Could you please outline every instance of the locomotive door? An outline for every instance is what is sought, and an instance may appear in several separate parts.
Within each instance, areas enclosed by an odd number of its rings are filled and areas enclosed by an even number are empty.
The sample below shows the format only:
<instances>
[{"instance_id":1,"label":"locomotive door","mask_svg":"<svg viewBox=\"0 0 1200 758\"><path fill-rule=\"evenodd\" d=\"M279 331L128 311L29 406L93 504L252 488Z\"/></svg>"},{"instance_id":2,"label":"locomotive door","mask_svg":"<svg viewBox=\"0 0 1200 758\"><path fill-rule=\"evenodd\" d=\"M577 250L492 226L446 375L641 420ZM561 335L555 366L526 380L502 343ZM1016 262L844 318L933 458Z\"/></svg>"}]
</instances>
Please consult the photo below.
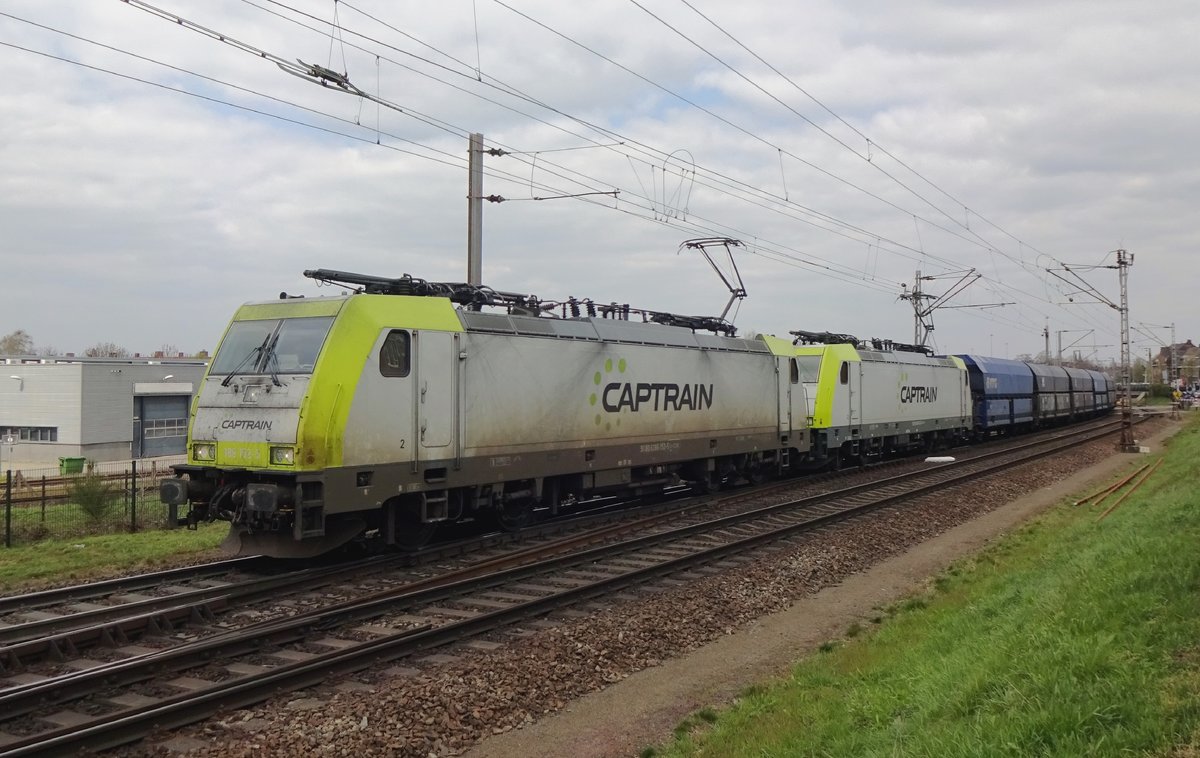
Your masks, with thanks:
<instances>
[{"instance_id":1,"label":"locomotive door","mask_svg":"<svg viewBox=\"0 0 1200 758\"><path fill-rule=\"evenodd\" d=\"M794 358L778 358L776 375L778 379L778 429L780 433L785 435L789 433L791 428L791 400L792 392L798 388L798 368Z\"/></svg>"},{"instance_id":2,"label":"locomotive door","mask_svg":"<svg viewBox=\"0 0 1200 758\"><path fill-rule=\"evenodd\" d=\"M861 393L862 363L858 361L843 361L841 368L842 383L849 385L847 394L849 406L848 411L848 416L851 438L858 439L861 432L861 410L863 406L863 400Z\"/></svg>"},{"instance_id":3,"label":"locomotive door","mask_svg":"<svg viewBox=\"0 0 1200 758\"><path fill-rule=\"evenodd\" d=\"M454 374L456 366L453 335L441 332L424 331L416 334L417 398L417 435L420 451L437 450L420 458L447 458L447 451L439 449L449 446L453 439L456 378Z\"/></svg>"}]
</instances>

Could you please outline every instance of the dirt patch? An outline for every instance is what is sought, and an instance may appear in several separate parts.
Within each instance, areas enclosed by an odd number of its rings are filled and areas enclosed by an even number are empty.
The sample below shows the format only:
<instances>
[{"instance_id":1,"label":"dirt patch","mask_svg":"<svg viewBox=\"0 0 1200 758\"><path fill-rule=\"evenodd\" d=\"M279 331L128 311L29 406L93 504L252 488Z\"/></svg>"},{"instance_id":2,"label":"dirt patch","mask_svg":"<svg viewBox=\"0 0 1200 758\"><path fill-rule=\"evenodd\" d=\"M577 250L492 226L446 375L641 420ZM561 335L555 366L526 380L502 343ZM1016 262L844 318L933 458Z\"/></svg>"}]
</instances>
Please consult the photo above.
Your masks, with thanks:
<instances>
[{"instance_id":1,"label":"dirt patch","mask_svg":"<svg viewBox=\"0 0 1200 758\"><path fill-rule=\"evenodd\" d=\"M1080 493L1139 461L1138 456L1114 455L1095 465L947 531L800 600L786 610L758 619L737 632L696 650L634 674L613 685L573 701L561 711L519 729L485 739L465 754L470 758L523 758L527 756L571 756L575 758L635 755L645 747L666 740L679 722L701 707L727 704L749 685L786 672L792 663L831 639L840 637L851 624L878 614L874 611L922 588L926 581L957 559L970 554L1069 495ZM1170 426L1143 443L1156 450L1178 427Z\"/></svg>"}]
</instances>

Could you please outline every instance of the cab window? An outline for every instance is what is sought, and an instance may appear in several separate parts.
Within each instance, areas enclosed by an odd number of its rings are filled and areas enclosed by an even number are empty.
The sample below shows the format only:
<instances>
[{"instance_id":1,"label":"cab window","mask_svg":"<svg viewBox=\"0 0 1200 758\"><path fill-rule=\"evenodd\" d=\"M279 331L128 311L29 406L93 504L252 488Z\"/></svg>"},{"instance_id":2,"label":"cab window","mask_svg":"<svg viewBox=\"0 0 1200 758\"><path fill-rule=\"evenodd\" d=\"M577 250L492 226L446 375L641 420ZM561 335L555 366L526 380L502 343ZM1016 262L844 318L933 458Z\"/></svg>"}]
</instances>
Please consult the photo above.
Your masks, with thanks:
<instances>
[{"instance_id":1,"label":"cab window","mask_svg":"<svg viewBox=\"0 0 1200 758\"><path fill-rule=\"evenodd\" d=\"M840 368L840 383L844 385L848 384L849 378L849 368L848 363L843 361Z\"/></svg>"},{"instance_id":2,"label":"cab window","mask_svg":"<svg viewBox=\"0 0 1200 758\"><path fill-rule=\"evenodd\" d=\"M238 321L231 324L218 349L209 372L213 375L254 374L308 374L312 372L333 321L333 316L325 317L299 317L280 319Z\"/></svg>"},{"instance_id":3,"label":"cab window","mask_svg":"<svg viewBox=\"0 0 1200 758\"><path fill-rule=\"evenodd\" d=\"M401 330L393 330L386 336L380 351L380 371L383 376L390 377L404 377L409 375L411 363L411 339L408 332Z\"/></svg>"}]
</instances>

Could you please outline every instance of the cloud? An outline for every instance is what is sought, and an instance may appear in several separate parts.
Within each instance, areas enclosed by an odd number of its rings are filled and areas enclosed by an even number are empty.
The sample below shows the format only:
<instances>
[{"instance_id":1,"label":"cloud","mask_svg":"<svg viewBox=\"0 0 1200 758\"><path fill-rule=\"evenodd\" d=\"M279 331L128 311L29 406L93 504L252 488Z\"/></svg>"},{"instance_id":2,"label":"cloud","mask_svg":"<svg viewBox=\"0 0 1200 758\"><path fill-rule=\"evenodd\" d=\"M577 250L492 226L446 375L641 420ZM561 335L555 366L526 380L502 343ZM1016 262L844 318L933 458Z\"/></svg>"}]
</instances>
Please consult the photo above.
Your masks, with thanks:
<instances>
[{"instance_id":1,"label":"cloud","mask_svg":"<svg viewBox=\"0 0 1200 758\"><path fill-rule=\"evenodd\" d=\"M1038 352L1042 329L1096 328L1115 345L1116 315L1105 308L1065 306L1044 268L1054 261L1095 262L1120 245L1138 254L1131 278L1132 320L1176 324L1181 338L1200 330L1188 285L1197 233L1186 223L1200 188L1193 147L1200 111L1190 93L1200 66L1192 4L1167 0L1150 12L1124 3L810 3L787 12L766 2L694 5L837 114L838 119L681 3L643 0L643 5L697 44L684 39L632 4L590 7L538 1L508 4L628 68L612 64L494 2L429 4L361 1L355 4L392 28L343 6L338 17L348 30L331 44L328 2L160 4L188 19L282 58L327 65L403 108L399 113L289 76L270 62L122 3L57 5L26 0L10 3L0 24L0 60L10 84L1 93L0 249L3 261L0 333L23 327L40 343L77 351L102 340L145 352L170 342L186 350L211 349L237 304L288 292L321 293L300 271L318 267L453 280L465 278L466 131L479 131L511 155L486 157L486 191L512 200L485 208L485 279L495 287L555 298L571 295L689 313L719 313L729 295L704 260L677 247L691 236L730 235L748 242L738 261L750 295L738 311L738 325L770 333L803 327L901 339L911 336L911 308L896 297L913 276L975 268L989 278L956 298L958 304L1016 301L1006 307L938 312L937 346L962 351ZM530 197L609 190L620 196L534 201ZM1088 276L1115 298L1116 272L1100 268ZM24 23L20 18L107 44L113 51ZM109 70L123 77L15 49L12 44ZM753 87L712 57L722 59L787 106Z\"/></svg>"}]
</instances>

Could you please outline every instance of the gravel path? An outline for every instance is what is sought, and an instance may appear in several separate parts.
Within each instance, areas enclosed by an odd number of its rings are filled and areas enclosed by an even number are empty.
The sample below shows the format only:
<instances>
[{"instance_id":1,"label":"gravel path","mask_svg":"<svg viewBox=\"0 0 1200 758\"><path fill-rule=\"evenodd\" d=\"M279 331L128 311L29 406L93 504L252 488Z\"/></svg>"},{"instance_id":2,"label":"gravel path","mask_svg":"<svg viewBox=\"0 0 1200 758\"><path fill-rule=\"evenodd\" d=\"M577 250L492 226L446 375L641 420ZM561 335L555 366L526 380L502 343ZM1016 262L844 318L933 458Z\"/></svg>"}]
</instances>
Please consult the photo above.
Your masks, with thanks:
<instances>
[{"instance_id":1,"label":"gravel path","mask_svg":"<svg viewBox=\"0 0 1200 758\"><path fill-rule=\"evenodd\" d=\"M915 590L941 568L1065 496L1134 463L1135 457L1113 455L1114 442L1104 441L1001 477L914 501L887 519L856 520L792 541L737 568L659 582L650 587L480 643L291 695L123 750L126 755L161 754L165 751L234 756L357 755L512 757L634 755L645 746L665 740L679 720L700 707L728 702L744 687L780 671L792 661L827 640L841 636L849 625L878 614L875 610Z\"/></svg>"}]
</instances>

